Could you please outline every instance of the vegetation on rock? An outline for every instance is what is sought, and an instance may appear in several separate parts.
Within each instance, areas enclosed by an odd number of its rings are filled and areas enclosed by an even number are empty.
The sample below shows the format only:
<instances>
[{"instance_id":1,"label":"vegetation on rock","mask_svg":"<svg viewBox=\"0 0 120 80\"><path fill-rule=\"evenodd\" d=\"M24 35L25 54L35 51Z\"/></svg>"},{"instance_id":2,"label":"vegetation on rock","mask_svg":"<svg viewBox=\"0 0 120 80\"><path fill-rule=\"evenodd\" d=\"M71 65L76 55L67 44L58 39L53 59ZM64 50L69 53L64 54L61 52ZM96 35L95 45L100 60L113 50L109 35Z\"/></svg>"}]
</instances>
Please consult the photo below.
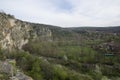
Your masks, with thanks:
<instances>
[{"instance_id":1,"label":"vegetation on rock","mask_svg":"<svg viewBox=\"0 0 120 80\"><path fill-rule=\"evenodd\" d=\"M8 64L12 66L16 69L19 69L15 71L12 71L15 73L11 75L7 69L7 72L0 67L0 76L0 80L9 80L11 76L17 77L18 80L21 80L18 78L22 77L26 77L25 78L24 80L33 80L29 77L31 77L35 80L110 80L119 80L120 78L120 27L108 27L102 28L98 27L98 28L93 27L67 28L63 28L49 25L39 24L30 23L18 20L11 16L4 13L0 13L0 48L1 46L0 55L0 66L2 66L1 63L7 60L14 60L13 62L9 61ZM19 70L21 72L16 72ZM8 69L11 67L7 68Z\"/></svg>"}]
</instances>

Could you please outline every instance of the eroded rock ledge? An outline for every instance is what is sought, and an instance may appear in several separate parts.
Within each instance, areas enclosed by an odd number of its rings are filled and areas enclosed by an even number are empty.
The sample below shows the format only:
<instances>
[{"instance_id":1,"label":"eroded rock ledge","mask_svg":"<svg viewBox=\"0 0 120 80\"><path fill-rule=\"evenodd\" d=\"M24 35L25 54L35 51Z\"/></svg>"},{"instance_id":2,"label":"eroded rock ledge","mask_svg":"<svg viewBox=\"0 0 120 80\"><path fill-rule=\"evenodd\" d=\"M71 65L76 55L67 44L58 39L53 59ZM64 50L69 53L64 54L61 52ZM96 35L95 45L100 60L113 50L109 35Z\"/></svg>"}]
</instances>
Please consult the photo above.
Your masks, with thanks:
<instances>
[{"instance_id":1,"label":"eroded rock ledge","mask_svg":"<svg viewBox=\"0 0 120 80\"><path fill-rule=\"evenodd\" d=\"M0 75L0 79L3 75L3 72L5 74L4 77L6 75L7 78L8 76L7 80L34 80L32 78L26 75L22 72L21 73L19 69L18 71L18 68L14 65L16 65L16 61L13 59L14 60L8 59L4 61L0 61L0 74L1 76L1 72L2 74L2 75L1 77Z\"/></svg>"},{"instance_id":2,"label":"eroded rock ledge","mask_svg":"<svg viewBox=\"0 0 120 80\"><path fill-rule=\"evenodd\" d=\"M51 30L46 27L35 24L30 23L22 21L19 20L14 18L13 16L5 14L6 13L0 13L0 46L2 49L6 49L10 50L14 48L19 49L21 49L23 45L27 44L29 41L30 40L35 40L39 39L46 40L50 40L50 39L52 35L52 34Z\"/></svg>"}]
</instances>

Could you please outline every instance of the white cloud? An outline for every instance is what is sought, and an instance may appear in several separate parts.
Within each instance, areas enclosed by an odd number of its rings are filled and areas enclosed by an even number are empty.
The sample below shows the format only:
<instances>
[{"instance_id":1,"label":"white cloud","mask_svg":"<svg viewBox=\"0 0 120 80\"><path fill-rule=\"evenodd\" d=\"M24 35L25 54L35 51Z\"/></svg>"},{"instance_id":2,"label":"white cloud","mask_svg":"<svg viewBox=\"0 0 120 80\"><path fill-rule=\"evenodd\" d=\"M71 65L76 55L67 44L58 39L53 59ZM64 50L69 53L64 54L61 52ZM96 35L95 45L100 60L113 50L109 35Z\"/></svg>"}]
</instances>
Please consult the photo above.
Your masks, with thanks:
<instances>
[{"instance_id":1,"label":"white cloud","mask_svg":"<svg viewBox=\"0 0 120 80\"><path fill-rule=\"evenodd\" d=\"M14 15L18 18L23 20L32 22L48 24L60 26L67 27L71 27L76 26L74 27L81 26L111 26L120 25L120 0L11 0L1 0L0 5L0 9L2 9L6 12Z\"/></svg>"}]
</instances>

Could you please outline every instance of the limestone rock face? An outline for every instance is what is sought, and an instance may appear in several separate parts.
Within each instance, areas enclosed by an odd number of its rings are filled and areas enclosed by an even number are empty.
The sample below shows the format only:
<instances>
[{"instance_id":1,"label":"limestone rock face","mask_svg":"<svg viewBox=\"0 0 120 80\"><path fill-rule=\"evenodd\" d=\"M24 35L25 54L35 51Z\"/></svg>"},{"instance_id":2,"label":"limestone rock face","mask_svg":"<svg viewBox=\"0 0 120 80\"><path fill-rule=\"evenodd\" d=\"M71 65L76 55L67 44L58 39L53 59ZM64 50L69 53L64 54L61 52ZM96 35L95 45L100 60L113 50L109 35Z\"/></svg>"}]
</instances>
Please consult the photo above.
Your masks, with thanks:
<instances>
[{"instance_id":1,"label":"limestone rock face","mask_svg":"<svg viewBox=\"0 0 120 80\"><path fill-rule=\"evenodd\" d=\"M0 13L0 47L3 49L8 49L10 50L14 48L19 49L21 49L23 45L27 44L30 40L35 40L39 39L46 40L50 40L50 39L52 35L52 34L51 30L46 27L44 27L40 25L35 24L22 21L19 20L14 18L13 16L5 14L6 13Z\"/></svg>"},{"instance_id":2,"label":"limestone rock face","mask_svg":"<svg viewBox=\"0 0 120 80\"><path fill-rule=\"evenodd\" d=\"M12 70L11 69L12 66L7 62L6 61L2 62L0 60L0 72L2 72L10 74Z\"/></svg>"},{"instance_id":3,"label":"limestone rock face","mask_svg":"<svg viewBox=\"0 0 120 80\"><path fill-rule=\"evenodd\" d=\"M34 80L32 78L24 74L23 72L17 71L15 70L17 69L16 66L15 66L12 64L10 63L15 63L15 60L9 60L9 59L5 61L0 61L0 73L6 73L6 76L7 74L10 79L8 80ZM0 80L1 80L1 79L0 78Z\"/></svg>"},{"instance_id":4,"label":"limestone rock face","mask_svg":"<svg viewBox=\"0 0 120 80\"><path fill-rule=\"evenodd\" d=\"M11 80L33 80L31 77L27 76L24 74L20 72L18 73L17 73L15 77L12 78L15 78Z\"/></svg>"}]
</instances>

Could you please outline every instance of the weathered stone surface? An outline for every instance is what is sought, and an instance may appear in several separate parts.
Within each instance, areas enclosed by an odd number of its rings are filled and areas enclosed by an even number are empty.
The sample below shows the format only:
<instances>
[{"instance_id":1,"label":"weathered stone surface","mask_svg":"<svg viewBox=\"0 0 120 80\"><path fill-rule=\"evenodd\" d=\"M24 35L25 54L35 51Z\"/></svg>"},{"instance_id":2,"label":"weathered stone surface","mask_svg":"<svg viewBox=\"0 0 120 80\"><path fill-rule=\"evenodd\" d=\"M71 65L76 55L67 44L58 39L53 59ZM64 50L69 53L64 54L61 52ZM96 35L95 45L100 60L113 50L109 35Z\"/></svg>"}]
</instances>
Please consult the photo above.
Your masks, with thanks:
<instances>
[{"instance_id":1,"label":"weathered stone surface","mask_svg":"<svg viewBox=\"0 0 120 80\"><path fill-rule=\"evenodd\" d=\"M10 67L12 67L8 62L4 61L5 62L0 62L0 72L9 73L9 75L12 71L12 68Z\"/></svg>"},{"instance_id":2,"label":"weathered stone surface","mask_svg":"<svg viewBox=\"0 0 120 80\"><path fill-rule=\"evenodd\" d=\"M16 75L16 76L11 77L11 80L33 80L31 77L27 76L24 74L20 72L19 71Z\"/></svg>"},{"instance_id":3,"label":"weathered stone surface","mask_svg":"<svg viewBox=\"0 0 120 80\"><path fill-rule=\"evenodd\" d=\"M18 73L17 73L15 77L16 77L17 80L34 80L32 78L27 76L24 74L20 72Z\"/></svg>"},{"instance_id":4,"label":"weathered stone surface","mask_svg":"<svg viewBox=\"0 0 120 80\"><path fill-rule=\"evenodd\" d=\"M12 64L17 62L14 60L9 60L9 59L5 61L0 61L0 73L5 73L10 76L10 80L34 80L32 78L19 71L18 72L16 71L15 70L16 67Z\"/></svg>"},{"instance_id":5,"label":"weathered stone surface","mask_svg":"<svg viewBox=\"0 0 120 80\"><path fill-rule=\"evenodd\" d=\"M11 16L4 13L0 13L0 45L2 49L8 49L10 50L14 48L19 49L21 49L23 45L27 44L29 41L30 40L36 40L41 39L46 40L50 40L50 38L52 35L52 34L51 30L46 27L44 27L40 25L30 23L18 20Z\"/></svg>"}]
</instances>

